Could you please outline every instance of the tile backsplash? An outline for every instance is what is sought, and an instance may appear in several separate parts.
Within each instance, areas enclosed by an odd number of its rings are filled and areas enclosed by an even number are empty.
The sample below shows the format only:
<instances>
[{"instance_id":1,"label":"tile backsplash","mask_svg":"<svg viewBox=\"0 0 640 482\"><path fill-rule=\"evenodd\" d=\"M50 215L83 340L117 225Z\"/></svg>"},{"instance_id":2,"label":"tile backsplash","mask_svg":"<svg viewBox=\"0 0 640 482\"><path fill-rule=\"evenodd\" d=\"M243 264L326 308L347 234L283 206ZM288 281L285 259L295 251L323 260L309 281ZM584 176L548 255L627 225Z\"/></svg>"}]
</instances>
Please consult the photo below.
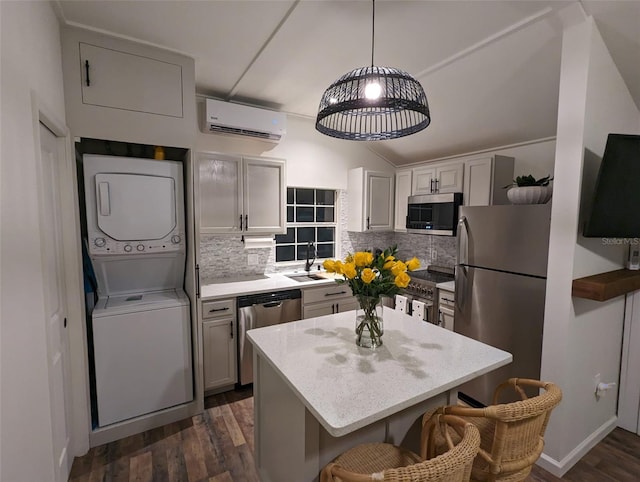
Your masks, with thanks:
<instances>
[{"instance_id":1,"label":"tile backsplash","mask_svg":"<svg viewBox=\"0 0 640 482\"><path fill-rule=\"evenodd\" d=\"M339 190L338 194L339 218L339 238L336 242L340 247L342 257L351 252L369 249L384 248L397 244L399 259L409 259L414 256L419 259L423 268L431 264L454 267L456 255L456 237L389 232L360 233L347 231L347 196L345 190ZM304 268L304 262L276 266L274 247L245 249L241 236L202 235L200 239L200 272L201 282L205 284L214 279L252 276L276 272L291 271ZM250 256L255 264L248 265Z\"/></svg>"}]
</instances>

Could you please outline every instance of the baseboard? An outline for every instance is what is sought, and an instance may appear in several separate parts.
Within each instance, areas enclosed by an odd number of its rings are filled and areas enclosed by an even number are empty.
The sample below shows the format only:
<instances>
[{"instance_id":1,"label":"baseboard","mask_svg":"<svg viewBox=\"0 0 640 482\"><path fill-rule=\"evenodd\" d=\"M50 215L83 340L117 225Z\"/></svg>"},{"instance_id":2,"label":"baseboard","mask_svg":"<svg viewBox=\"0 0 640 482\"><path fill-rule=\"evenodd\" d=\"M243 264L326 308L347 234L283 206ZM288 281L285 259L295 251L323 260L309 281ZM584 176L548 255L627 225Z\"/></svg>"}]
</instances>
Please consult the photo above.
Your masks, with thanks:
<instances>
[{"instance_id":1,"label":"baseboard","mask_svg":"<svg viewBox=\"0 0 640 482\"><path fill-rule=\"evenodd\" d=\"M198 413L202 412L202 402L194 401L128 420L100 428L96 428L89 433L90 446L94 447L130 436L139 433L187 418L191 417Z\"/></svg>"},{"instance_id":2,"label":"baseboard","mask_svg":"<svg viewBox=\"0 0 640 482\"><path fill-rule=\"evenodd\" d=\"M535 464L557 477L561 477L567 472L583 457L595 446L607 436L611 432L617 427L617 416L613 416L585 439L566 456L562 460L558 461L549 456L544 452Z\"/></svg>"}]
</instances>

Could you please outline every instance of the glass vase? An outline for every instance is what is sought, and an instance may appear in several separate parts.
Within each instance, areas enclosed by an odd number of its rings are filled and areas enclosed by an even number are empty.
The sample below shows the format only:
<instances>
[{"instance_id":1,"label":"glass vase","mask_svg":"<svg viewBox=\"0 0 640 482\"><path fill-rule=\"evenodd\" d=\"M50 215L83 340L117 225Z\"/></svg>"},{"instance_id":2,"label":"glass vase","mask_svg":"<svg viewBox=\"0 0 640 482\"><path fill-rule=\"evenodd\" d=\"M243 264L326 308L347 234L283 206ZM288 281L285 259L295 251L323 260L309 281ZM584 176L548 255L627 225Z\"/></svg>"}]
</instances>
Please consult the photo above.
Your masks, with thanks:
<instances>
[{"instance_id":1,"label":"glass vase","mask_svg":"<svg viewBox=\"0 0 640 482\"><path fill-rule=\"evenodd\" d=\"M359 306L356 310L356 325L355 329L356 337L356 345L367 348L375 348L382 345L383 325L383 320L382 316L383 310L380 297L374 297L357 295L357 298Z\"/></svg>"}]
</instances>

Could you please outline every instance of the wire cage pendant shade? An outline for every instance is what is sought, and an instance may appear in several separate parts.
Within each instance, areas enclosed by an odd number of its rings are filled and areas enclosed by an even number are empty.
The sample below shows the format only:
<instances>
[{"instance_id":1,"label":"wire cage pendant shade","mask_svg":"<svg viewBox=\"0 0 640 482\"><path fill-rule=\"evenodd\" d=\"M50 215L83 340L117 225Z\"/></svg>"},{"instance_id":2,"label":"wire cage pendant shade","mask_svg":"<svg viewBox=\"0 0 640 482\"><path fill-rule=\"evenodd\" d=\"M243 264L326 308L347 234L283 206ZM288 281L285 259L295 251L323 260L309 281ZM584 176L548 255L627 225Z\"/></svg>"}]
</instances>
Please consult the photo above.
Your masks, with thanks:
<instances>
[{"instance_id":1,"label":"wire cage pendant shade","mask_svg":"<svg viewBox=\"0 0 640 482\"><path fill-rule=\"evenodd\" d=\"M371 66L358 68L342 76L327 88L321 99L315 128L322 133L333 137L351 140L380 140L397 138L409 135L424 129L430 124L430 113L426 95L420 83L409 74L396 68ZM378 84L379 89L377 97L372 99L367 86Z\"/></svg>"},{"instance_id":2,"label":"wire cage pendant shade","mask_svg":"<svg viewBox=\"0 0 640 482\"><path fill-rule=\"evenodd\" d=\"M358 68L344 75L330 85L321 97L316 123L316 129L323 134L338 138L352 140L382 140L403 137L417 132L427 127L431 120L429 108L426 95L420 83L408 73L394 68L374 66L375 12L375 0L372 0L372 35L371 66Z\"/></svg>"}]
</instances>

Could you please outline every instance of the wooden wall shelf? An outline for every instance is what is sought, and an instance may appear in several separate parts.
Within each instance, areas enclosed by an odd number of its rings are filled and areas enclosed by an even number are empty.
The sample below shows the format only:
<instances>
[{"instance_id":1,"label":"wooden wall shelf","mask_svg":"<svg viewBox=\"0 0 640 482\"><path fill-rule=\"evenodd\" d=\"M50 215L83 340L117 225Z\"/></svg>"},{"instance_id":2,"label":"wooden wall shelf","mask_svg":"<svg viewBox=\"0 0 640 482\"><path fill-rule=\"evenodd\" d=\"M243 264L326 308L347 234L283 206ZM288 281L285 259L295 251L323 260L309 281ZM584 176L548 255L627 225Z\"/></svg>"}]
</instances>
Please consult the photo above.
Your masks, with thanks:
<instances>
[{"instance_id":1,"label":"wooden wall shelf","mask_svg":"<svg viewBox=\"0 0 640 482\"><path fill-rule=\"evenodd\" d=\"M612 271L573 280L572 287L572 296L599 301L605 301L625 294L640 289L640 271L633 271L625 269Z\"/></svg>"}]
</instances>

